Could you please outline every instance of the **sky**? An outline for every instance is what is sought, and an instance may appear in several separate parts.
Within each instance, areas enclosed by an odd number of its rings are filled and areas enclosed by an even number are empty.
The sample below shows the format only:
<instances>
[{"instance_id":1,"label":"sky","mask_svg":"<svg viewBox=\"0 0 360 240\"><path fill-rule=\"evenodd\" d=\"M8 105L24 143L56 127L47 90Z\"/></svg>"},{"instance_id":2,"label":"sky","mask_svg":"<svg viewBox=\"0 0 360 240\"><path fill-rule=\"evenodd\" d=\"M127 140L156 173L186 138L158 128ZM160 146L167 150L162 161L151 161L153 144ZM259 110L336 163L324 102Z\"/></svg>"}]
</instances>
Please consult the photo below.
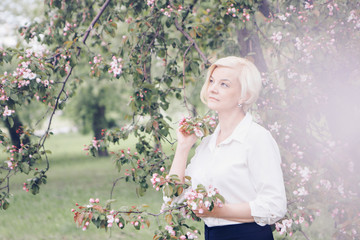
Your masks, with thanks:
<instances>
[{"instance_id":1,"label":"sky","mask_svg":"<svg viewBox=\"0 0 360 240\"><path fill-rule=\"evenodd\" d=\"M34 14L35 9L39 7L40 1L38 0L0 0L0 47L9 46L14 47L17 42L17 38L15 34L17 34L16 28L24 25L32 19L31 15L35 15Z\"/></svg>"}]
</instances>

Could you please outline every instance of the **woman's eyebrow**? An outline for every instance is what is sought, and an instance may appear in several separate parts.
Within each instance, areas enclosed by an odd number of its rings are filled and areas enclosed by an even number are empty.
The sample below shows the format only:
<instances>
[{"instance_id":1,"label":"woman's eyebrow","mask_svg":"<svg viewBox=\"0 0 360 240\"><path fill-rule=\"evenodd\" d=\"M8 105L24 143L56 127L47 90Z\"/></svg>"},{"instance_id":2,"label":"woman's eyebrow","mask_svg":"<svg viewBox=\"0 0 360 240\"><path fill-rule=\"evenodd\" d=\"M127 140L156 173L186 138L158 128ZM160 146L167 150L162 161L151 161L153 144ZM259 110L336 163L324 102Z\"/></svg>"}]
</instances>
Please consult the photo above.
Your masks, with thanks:
<instances>
[{"instance_id":1,"label":"woman's eyebrow","mask_svg":"<svg viewBox=\"0 0 360 240\"><path fill-rule=\"evenodd\" d=\"M227 79L220 79L220 81L227 81L231 83L231 80Z\"/></svg>"},{"instance_id":2,"label":"woman's eyebrow","mask_svg":"<svg viewBox=\"0 0 360 240\"><path fill-rule=\"evenodd\" d=\"M220 81L227 81L231 83L231 80L227 79L220 79ZM211 76L210 79L214 79L215 78Z\"/></svg>"}]
</instances>

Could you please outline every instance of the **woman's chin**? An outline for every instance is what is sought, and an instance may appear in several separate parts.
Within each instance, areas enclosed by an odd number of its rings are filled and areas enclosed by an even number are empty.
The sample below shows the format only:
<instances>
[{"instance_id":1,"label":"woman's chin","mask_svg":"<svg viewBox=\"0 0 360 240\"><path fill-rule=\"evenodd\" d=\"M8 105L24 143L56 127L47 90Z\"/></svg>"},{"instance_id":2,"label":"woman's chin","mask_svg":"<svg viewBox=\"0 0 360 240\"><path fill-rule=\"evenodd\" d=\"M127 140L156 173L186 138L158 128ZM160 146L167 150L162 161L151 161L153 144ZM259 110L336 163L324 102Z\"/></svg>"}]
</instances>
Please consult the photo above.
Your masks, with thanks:
<instances>
[{"instance_id":1,"label":"woman's chin","mask_svg":"<svg viewBox=\"0 0 360 240\"><path fill-rule=\"evenodd\" d=\"M217 104L216 104L212 102L208 102L207 105L208 108L215 111L218 111L218 107Z\"/></svg>"}]
</instances>

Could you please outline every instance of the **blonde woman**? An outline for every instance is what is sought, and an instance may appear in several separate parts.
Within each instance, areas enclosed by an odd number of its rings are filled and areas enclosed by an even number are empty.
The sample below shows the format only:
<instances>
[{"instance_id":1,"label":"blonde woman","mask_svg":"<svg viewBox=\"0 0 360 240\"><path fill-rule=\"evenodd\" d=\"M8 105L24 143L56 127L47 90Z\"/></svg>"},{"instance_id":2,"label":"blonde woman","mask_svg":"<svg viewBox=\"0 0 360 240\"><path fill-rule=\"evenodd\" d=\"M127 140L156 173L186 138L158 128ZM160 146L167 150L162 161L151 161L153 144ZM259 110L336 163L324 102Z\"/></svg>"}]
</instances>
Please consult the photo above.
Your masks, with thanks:
<instances>
[{"instance_id":1,"label":"blonde woman","mask_svg":"<svg viewBox=\"0 0 360 240\"><path fill-rule=\"evenodd\" d=\"M176 174L183 180L185 175L191 176L192 186L200 184L216 187L224 197L226 202L222 207L216 207L210 212L205 209L194 211L197 216L202 218L205 224L205 240L235 240L240 239L269 240L273 238L270 226L283 217L286 212L286 198L278 146L269 131L253 121L251 114L247 112L250 107L258 98L262 83L260 74L254 64L243 58L231 56L217 60L209 69L206 79L201 91L201 100L211 109L217 112L219 123L213 134L204 138L197 148L194 156L186 167L189 151L198 138L194 135L186 135L178 131L178 143L170 174Z\"/></svg>"}]
</instances>

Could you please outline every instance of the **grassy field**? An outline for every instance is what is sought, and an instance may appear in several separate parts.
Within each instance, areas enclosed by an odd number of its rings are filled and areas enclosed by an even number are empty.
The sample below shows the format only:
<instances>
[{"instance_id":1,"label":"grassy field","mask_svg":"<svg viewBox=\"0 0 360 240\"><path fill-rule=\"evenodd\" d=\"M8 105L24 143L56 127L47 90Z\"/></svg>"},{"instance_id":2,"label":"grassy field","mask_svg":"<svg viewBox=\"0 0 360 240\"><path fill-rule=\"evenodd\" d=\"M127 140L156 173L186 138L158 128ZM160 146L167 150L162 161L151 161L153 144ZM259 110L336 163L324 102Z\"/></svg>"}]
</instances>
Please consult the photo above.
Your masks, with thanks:
<instances>
[{"instance_id":1,"label":"grassy field","mask_svg":"<svg viewBox=\"0 0 360 240\"><path fill-rule=\"evenodd\" d=\"M95 158L86 156L82 149L84 144L90 142L91 136L81 136L76 134L64 135L60 134L49 140L48 147L52 150L51 159L51 167L48 173L48 183L42 186L39 194L35 196L22 190L22 185L28 176L21 175L15 176L11 185L11 191L14 195L9 209L0 213L0 239L105 239L152 239L152 234L156 226L152 226L148 229L137 231L130 226L124 230L114 229L111 233L99 230L93 225L86 231L79 229L73 221L73 215L70 210L75 207L75 203L86 204L91 197L100 199L104 201L108 199L113 180L120 176L110 158ZM144 198L137 198L134 185L120 183L115 190L113 197L118 200L113 206L150 204L152 212L158 212L162 201L162 195L150 188Z\"/></svg>"},{"instance_id":2,"label":"grassy field","mask_svg":"<svg viewBox=\"0 0 360 240\"><path fill-rule=\"evenodd\" d=\"M87 231L82 231L73 221L73 214L70 209L75 208L75 203L84 204L88 203L89 198L98 198L103 202L108 199L113 180L120 176L110 158L95 158L87 156L82 149L84 144L90 143L91 137L77 134L59 134L48 140L48 148L52 150L50 168L48 175L48 183L42 186L39 194L35 196L22 190L22 185L29 176L20 174L14 177L11 186L11 191L14 195L11 199L11 207L5 211L0 211L0 240L18 240L60 239L64 240L73 239L128 239L137 240L152 239L154 230L157 228L156 221L152 221L153 226L137 231L131 225L122 230L114 228L111 232L97 229L93 224ZM118 201L112 206L115 207L147 204L151 206L150 212L158 213L162 202L162 195L150 188L144 198L137 198L135 191L135 186L127 183L122 182L116 187L113 197ZM316 232L304 229L312 239L330 239L329 227L321 219L314 222ZM290 239L305 239L302 235ZM202 229L202 223L197 223L198 228ZM276 234L275 239L284 239ZM205 239L200 235L199 240Z\"/></svg>"}]
</instances>

